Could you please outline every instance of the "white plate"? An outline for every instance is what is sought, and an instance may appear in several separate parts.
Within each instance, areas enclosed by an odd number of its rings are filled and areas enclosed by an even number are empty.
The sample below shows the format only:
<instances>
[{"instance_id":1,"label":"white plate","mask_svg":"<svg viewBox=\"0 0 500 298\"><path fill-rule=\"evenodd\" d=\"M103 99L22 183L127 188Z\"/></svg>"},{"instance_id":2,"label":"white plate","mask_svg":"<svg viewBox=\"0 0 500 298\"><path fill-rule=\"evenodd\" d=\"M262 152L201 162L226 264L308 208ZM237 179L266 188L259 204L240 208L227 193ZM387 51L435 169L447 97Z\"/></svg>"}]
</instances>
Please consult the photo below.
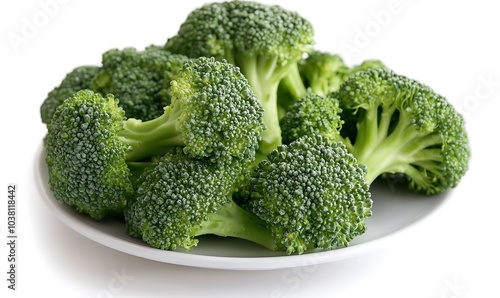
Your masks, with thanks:
<instances>
[{"instance_id":1,"label":"white plate","mask_svg":"<svg viewBox=\"0 0 500 298\"><path fill-rule=\"evenodd\" d=\"M393 236L425 218L434 211L446 201L447 195L440 195L428 197L404 191L395 191L385 182L372 186L373 216L367 219L367 231L352 241L349 247L328 251L319 251L311 252L300 255L288 255L271 251L249 242L237 239L205 236L200 238L199 245L189 252L181 251L166 251L153 248L141 241L127 235L123 224L120 220L108 219L97 222L67 206L58 202L54 197L48 186L48 175L44 159L45 153L42 144L39 149L36 164L39 186L43 200L59 219L72 229L86 237L101 244L125 253L144 258L166 263L204 268L240 270L265 270L317 264L336 261L353 257L371 250L375 247L385 243Z\"/></svg>"}]
</instances>

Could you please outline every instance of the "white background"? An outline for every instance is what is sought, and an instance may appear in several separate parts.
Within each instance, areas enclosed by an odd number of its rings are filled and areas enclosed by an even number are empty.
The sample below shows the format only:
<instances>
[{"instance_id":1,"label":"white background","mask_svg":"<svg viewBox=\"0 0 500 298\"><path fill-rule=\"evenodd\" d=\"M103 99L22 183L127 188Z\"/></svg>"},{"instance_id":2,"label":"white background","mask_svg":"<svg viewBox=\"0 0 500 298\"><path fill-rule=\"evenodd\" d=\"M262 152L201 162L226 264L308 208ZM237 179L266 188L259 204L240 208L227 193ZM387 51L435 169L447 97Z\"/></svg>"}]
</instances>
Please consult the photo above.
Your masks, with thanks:
<instances>
[{"instance_id":1,"label":"white background","mask_svg":"<svg viewBox=\"0 0 500 298\"><path fill-rule=\"evenodd\" d=\"M353 259L304 268L264 271L225 271L191 268L154 262L127 255L92 242L64 226L41 201L35 183L34 170L35 154L46 131L40 119L39 108L47 93L58 84L67 72L79 65L100 63L101 54L108 49L130 46L141 48L150 44L162 44L175 33L188 12L207 1L79 1L2 1L0 5L0 67L1 129L0 230L2 237L0 249L0 297L7 297L184 297L499 297L498 279L500 272L498 213L500 209L498 144L500 79L499 47L500 11L493 1L412 1L408 0L346 1L264 1L297 11L310 20L315 28L318 49L339 53L351 65L370 58L380 59L395 71L424 82L448 99L465 114L473 154L468 172L445 206L418 225L407 230L386 246ZM18 291L6 290L7 248L5 244L7 185L11 182L18 184ZM131 277L110 290L109 285L118 271ZM47 10L42 3L52 3Z\"/></svg>"}]
</instances>

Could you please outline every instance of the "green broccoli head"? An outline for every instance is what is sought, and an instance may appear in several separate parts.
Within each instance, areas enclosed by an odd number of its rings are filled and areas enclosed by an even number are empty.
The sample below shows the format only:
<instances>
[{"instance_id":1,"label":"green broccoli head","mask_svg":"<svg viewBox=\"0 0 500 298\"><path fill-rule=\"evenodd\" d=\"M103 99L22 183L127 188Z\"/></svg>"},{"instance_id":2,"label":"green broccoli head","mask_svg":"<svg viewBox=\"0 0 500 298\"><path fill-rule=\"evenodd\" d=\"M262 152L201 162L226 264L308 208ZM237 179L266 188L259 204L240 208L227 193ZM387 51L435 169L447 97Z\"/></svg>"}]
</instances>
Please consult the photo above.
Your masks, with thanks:
<instances>
[{"instance_id":1,"label":"green broccoli head","mask_svg":"<svg viewBox=\"0 0 500 298\"><path fill-rule=\"evenodd\" d=\"M272 233L278 247L290 253L300 253L313 248L329 249L346 246L356 236L364 233L366 228L364 219L370 216L372 203L368 185L364 179L366 168L358 163L341 142L332 143L320 135L306 135L287 145L282 145L268 155L268 159L260 162L252 174L250 185L251 197L248 204L254 213L266 222Z\"/></svg>"},{"instance_id":2,"label":"green broccoli head","mask_svg":"<svg viewBox=\"0 0 500 298\"><path fill-rule=\"evenodd\" d=\"M214 57L218 60L227 59L233 49L232 34L234 25L230 23L231 19L225 5L221 3L210 3L191 11L186 20L181 25L177 34L169 39L165 45L165 49L174 53L179 53L192 58L205 57Z\"/></svg>"},{"instance_id":3,"label":"green broccoli head","mask_svg":"<svg viewBox=\"0 0 500 298\"><path fill-rule=\"evenodd\" d=\"M282 131L283 143L288 144L305 135L319 134L327 138L332 142L340 140L340 131L342 127L343 121L340 116L342 111L339 106L339 102L334 98L321 96L313 93L310 93L299 100L290 107L280 122Z\"/></svg>"},{"instance_id":4,"label":"green broccoli head","mask_svg":"<svg viewBox=\"0 0 500 298\"><path fill-rule=\"evenodd\" d=\"M361 64L353 66L349 71L349 75L352 75L358 72L370 69L385 68L387 68L383 62L379 60L373 59L369 59L371 60L366 60L361 63ZM344 78L347 79L347 78L348 77Z\"/></svg>"},{"instance_id":5,"label":"green broccoli head","mask_svg":"<svg viewBox=\"0 0 500 298\"><path fill-rule=\"evenodd\" d=\"M49 185L56 199L73 207L80 212L88 214L94 219L98 220L108 214L121 212L128 198L133 192L132 184L129 179L130 173L125 160L126 152L130 149L127 145L121 142L117 134L122 128L121 124L125 117L122 109L118 107L116 99L111 95L104 97L89 90L82 90L67 99L56 109L48 126L48 132L44 140L49 178Z\"/></svg>"},{"instance_id":6,"label":"green broccoli head","mask_svg":"<svg viewBox=\"0 0 500 298\"><path fill-rule=\"evenodd\" d=\"M299 61L299 71L306 87L310 88L311 92L321 96L325 96L331 92L338 90L342 82L349 76L350 70L339 55L318 51L313 51L306 57L308 58Z\"/></svg>"},{"instance_id":7,"label":"green broccoli head","mask_svg":"<svg viewBox=\"0 0 500 298\"><path fill-rule=\"evenodd\" d=\"M339 55L326 52L314 51L307 56L307 58L299 61L299 71L306 87L313 93L323 96L327 95L338 90L343 82L351 75L364 70L374 68L384 68L385 66L380 60L367 60L358 65L356 65L351 68L347 66Z\"/></svg>"},{"instance_id":8,"label":"green broccoli head","mask_svg":"<svg viewBox=\"0 0 500 298\"><path fill-rule=\"evenodd\" d=\"M280 82L278 99L281 110L282 118L291 106L303 97L309 92L322 96L326 96L330 93L338 90L343 82L350 76L360 71L373 68L381 68L385 67L381 61L377 60L367 60L350 68L345 64L340 55L315 50L307 54L306 58L299 60L296 67ZM299 74L295 75L293 70Z\"/></svg>"},{"instance_id":9,"label":"green broccoli head","mask_svg":"<svg viewBox=\"0 0 500 298\"><path fill-rule=\"evenodd\" d=\"M224 59L240 68L265 110L264 121L267 128L262 134L259 150L264 155L281 144L281 135L277 103L277 90L280 82L296 64L305 52L309 51L314 42L312 25L296 13L284 9L278 6L269 6L258 3L246 1L230 1L226 2L207 4L191 12L175 36L168 40L165 47L168 51L186 55L190 57L214 57L218 60Z\"/></svg>"},{"instance_id":10,"label":"green broccoli head","mask_svg":"<svg viewBox=\"0 0 500 298\"><path fill-rule=\"evenodd\" d=\"M351 76L332 97L338 99L343 112L344 126L352 129L340 133L346 138L346 144L358 161L368 166L367 182L371 183L376 177L385 174L402 174L409 178L409 188L427 194L435 194L456 186L467 170L470 151L463 118L445 98L435 92L427 86L409 78L399 75L388 69L379 68L362 71Z\"/></svg>"},{"instance_id":11,"label":"green broccoli head","mask_svg":"<svg viewBox=\"0 0 500 298\"><path fill-rule=\"evenodd\" d=\"M124 130L119 133L124 142L132 146L132 150L128 156L129 160L139 160L147 156L160 155L173 146L182 146L185 152L196 157L216 157L226 155L238 157L248 153L248 147L255 151L262 131L265 127L262 118L264 112L246 79L235 66L224 61L217 61L213 58L200 57L187 62L178 77L171 84L172 103L165 108L162 115L152 120L143 122L137 119L128 119L124 124Z\"/></svg>"},{"instance_id":12,"label":"green broccoli head","mask_svg":"<svg viewBox=\"0 0 500 298\"><path fill-rule=\"evenodd\" d=\"M145 170L138 180L138 186L136 194L128 203L125 213L125 219L128 234L134 237L140 238L153 247L168 250L174 250L179 247L190 251L198 242L198 236L208 234L235 237L250 240L274 250L274 243L270 232L256 216L237 206L230 198L233 184L241 169L240 160L227 156L216 161L204 158L195 158L183 152L179 147L168 152L160 158L154 161L153 165Z\"/></svg>"},{"instance_id":13,"label":"green broccoli head","mask_svg":"<svg viewBox=\"0 0 500 298\"><path fill-rule=\"evenodd\" d=\"M52 117L57 107L66 99L70 97L75 93L81 90L90 88L93 81L99 72L100 68L96 66L81 66L74 69L69 73L65 77L58 87L54 88L43 102L40 108L40 112L43 123L47 124L50 123Z\"/></svg>"},{"instance_id":14,"label":"green broccoli head","mask_svg":"<svg viewBox=\"0 0 500 298\"><path fill-rule=\"evenodd\" d=\"M193 58L200 57L214 57L219 60L225 59L230 62L239 66L243 66L247 64L263 68L266 65L256 65L257 59L266 59L259 62L271 64L285 65L292 61L298 61L304 52L308 52L313 42L313 29L309 22L294 12L288 11L278 6L270 6L255 2L247 1L230 1L218 3L210 3L192 11L179 29L178 33L167 41L165 48L170 51L183 54Z\"/></svg>"},{"instance_id":15,"label":"green broccoli head","mask_svg":"<svg viewBox=\"0 0 500 298\"><path fill-rule=\"evenodd\" d=\"M231 1L221 4L226 6L232 26L232 35L233 47L237 52L235 59L236 63L246 65L247 59L257 57L259 62L275 63L279 66L285 66L292 62L296 62L302 57L303 53L310 51L312 44L314 44L314 35L312 25L305 19L295 12L289 11L277 5L271 6L264 5L256 2L236 1ZM245 57L237 57L242 53ZM237 61L242 58L241 63Z\"/></svg>"},{"instance_id":16,"label":"green broccoli head","mask_svg":"<svg viewBox=\"0 0 500 298\"><path fill-rule=\"evenodd\" d=\"M134 48L126 48L122 50L114 49L108 51L103 54L102 61L102 67L92 85L93 89L105 94L113 94L120 99L119 105L124 109L127 118L135 118L145 120L153 119L161 115L164 107L169 105L171 100L170 89L170 81L175 78L182 68L184 63L189 59L182 55L174 55L165 50L161 47L151 46L140 52Z\"/></svg>"},{"instance_id":17,"label":"green broccoli head","mask_svg":"<svg viewBox=\"0 0 500 298\"><path fill-rule=\"evenodd\" d=\"M216 163L211 163L204 159L195 159L176 149L172 149L143 172L137 182L136 196L130 201L125 213L128 233L135 237L140 237L151 246L163 249L174 249L178 246L188 249L194 246L197 242L194 238L197 225L207 218L207 214L215 212L218 208L226 202L231 183L224 171L226 167L218 167Z\"/></svg>"}]
</instances>

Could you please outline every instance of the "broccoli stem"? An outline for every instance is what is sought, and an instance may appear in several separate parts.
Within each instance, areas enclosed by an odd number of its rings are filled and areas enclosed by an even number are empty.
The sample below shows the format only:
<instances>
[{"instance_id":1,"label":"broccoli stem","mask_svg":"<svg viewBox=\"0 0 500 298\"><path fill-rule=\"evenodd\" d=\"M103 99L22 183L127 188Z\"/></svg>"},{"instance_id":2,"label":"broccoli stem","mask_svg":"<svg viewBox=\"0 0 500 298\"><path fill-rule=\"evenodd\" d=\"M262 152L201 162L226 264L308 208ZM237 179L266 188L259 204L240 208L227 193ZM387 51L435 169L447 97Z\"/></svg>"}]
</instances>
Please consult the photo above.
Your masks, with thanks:
<instances>
[{"instance_id":1,"label":"broccoli stem","mask_svg":"<svg viewBox=\"0 0 500 298\"><path fill-rule=\"evenodd\" d=\"M177 120L181 114L181 108L176 105L172 105L165 108L162 115L154 119L144 122L140 120L132 118L127 119L123 124L123 129L118 133L122 142L131 146L131 150L127 152L126 159L128 162L137 161L166 153L168 149L174 146L185 146L184 138L177 125Z\"/></svg>"},{"instance_id":2,"label":"broccoli stem","mask_svg":"<svg viewBox=\"0 0 500 298\"><path fill-rule=\"evenodd\" d=\"M291 106L294 102L303 97L308 93L305 87L299 72L298 66L295 62L289 69L286 76L282 79L281 83L285 86L287 90L293 98L290 102L286 102L286 107ZM312 90L313 94L315 92L313 88ZM318 88L322 90L324 89Z\"/></svg>"},{"instance_id":3,"label":"broccoli stem","mask_svg":"<svg viewBox=\"0 0 500 298\"><path fill-rule=\"evenodd\" d=\"M241 71L247 79L255 94L264 110L263 120L267 128L262 132L259 147L260 154L266 155L271 151L275 149L282 144L281 133L277 100L277 93L279 84L286 72L287 67L282 67L277 64L277 57L268 57L252 56L241 54L236 57Z\"/></svg>"},{"instance_id":4,"label":"broccoli stem","mask_svg":"<svg viewBox=\"0 0 500 298\"><path fill-rule=\"evenodd\" d=\"M282 144L281 131L279 119L279 115L277 103L277 98L276 93L278 84L276 84L274 89L267 97L267 102L263 103L264 112L263 117L263 121L266 125L266 129L262 132L261 136L261 140L259 146L259 150L261 154L266 155L271 151L275 149Z\"/></svg>"},{"instance_id":5,"label":"broccoli stem","mask_svg":"<svg viewBox=\"0 0 500 298\"><path fill-rule=\"evenodd\" d=\"M300 99L306 96L308 92L302 80L297 63L293 63L289 68L289 70L283 79L280 81L278 89L278 113L279 119L283 118L290 106L291 106Z\"/></svg>"},{"instance_id":6,"label":"broccoli stem","mask_svg":"<svg viewBox=\"0 0 500 298\"><path fill-rule=\"evenodd\" d=\"M368 170L365 179L369 185L379 176L383 173L402 173L410 176L413 180L425 183L426 179L422 178L422 173L415 168L420 167L436 174L440 172L438 165L442 160L441 150L434 147L440 146L442 142L441 136L436 133L431 133L419 132L411 122L409 114L400 110L398 122L392 131L389 131L391 120L396 109L393 105L388 107L383 107L380 117L376 108L369 108L363 121L358 124L358 133L354 145L348 144L352 151L351 151L360 163L366 165Z\"/></svg>"},{"instance_id":7,"label":"broccoli stem","mask_svg":"<svg viewBox=\"0 0 500 298\"><path fill-rule=\"evenodd\" d=\"M324 90L327 90L328 88L327 82L325 80L321 80L319 79L311 82L309 87L312 93L322 96L326 96L328 94L325 94Z\"/></svg>"},{"instance_id":8,"label":"broccoli stem","mask_svg":"<svg viewBox=\"0 0 500 298\"><path fill-rule=\"evenodd\" d=\"M220 207L216 213L209 214L207 220L202 222L199 229L194 236L197 236L211 234L224 237L233 237L250 241L258 244L270 250L275 251L277 248L270 230L266 228L265 222L255 215L238 206L234 201L230 200L228 203Z\"/></svg>"}]
</instances>

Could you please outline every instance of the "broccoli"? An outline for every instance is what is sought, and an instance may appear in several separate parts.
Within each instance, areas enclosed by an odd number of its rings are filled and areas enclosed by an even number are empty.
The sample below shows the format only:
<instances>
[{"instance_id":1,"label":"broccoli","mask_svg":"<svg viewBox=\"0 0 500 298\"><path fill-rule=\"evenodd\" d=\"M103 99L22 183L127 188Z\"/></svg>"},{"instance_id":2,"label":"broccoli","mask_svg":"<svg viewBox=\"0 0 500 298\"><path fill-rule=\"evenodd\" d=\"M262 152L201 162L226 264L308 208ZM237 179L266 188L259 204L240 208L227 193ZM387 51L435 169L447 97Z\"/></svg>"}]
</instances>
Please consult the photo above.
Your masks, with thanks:
<instances>
[{"instance_id":1,"label":"broccoli","mask_svg":"<svg viewBox=\"0 0 500 298\"><path fill-rule=\"evenodd\" d=\"M310 90L307 90L304 82L300 72L299 65L305 60L301 59L291 67L284 78L280 82L278 86L277 95L278 113L279 119L282 119L288 108L299 99L307 95Z\"/></svg>"},{"instance_id":2,"label":"broccoli","mask_svg":"<svg viewBox=\"0 0 500 298\"><path fill-rule=\"evenodd\" d=\"M349 71L349 75L355 74L355 73L370 69L383 68L387 68L385 64L379 60L373 59L369 59L371 60L366 60L361 63L361 64L353 66ZM335 91L337 90L332 90L329 92ZM338 85L337 89L340 87Z\"/></svg>"},{"instance_id":3,"label":"broccoli","mask_svg":"<svg viewBox=\"0 0 500 298\"><path fill-rule=\"evenodd\" d=\"M295 75L286 76L280 83L278 91L278 100L280 115L280 120L293 104L309 93L313 93L321 96L325 96L332 92L337 91L342 83L350 76L360 71L372 68L382 68L386 66L379 60L366 60L361 63L350 68L345 64L340 55L315 50L308 54L306 58L302 59L297 62L298 67L293 69L299 72L299 77L302 80L297 80Z\"/></svg>"},{"instance_id":4,"label":"broccoli","mask_svg":"<svg viewBox=\"0 0 500 298\"><path fill-rule=\"evenodd\" d=\"M124 214L125 218L127 233L132 236L143 240L151 246L159 249L172 250L179 248L190 250L199 243L198 236L209 234L227 237L234 237L249 240L274 250L275 246L270 232L258 217L235 204L231 199L232 186L246 160L223 157L216 160L211 160L207 158L194 158L177 148L164 155L143 172L139 179L136 194L129 202Z\"/></svg>"},{"instance_id":5,"label":"broccoli","mask_svg":"<svg viewBox=\"0 0 500 298\"><path fill-rule=\"evenodd\" d=\"M133 148L127 155L132 160L140 160L149 156L160 155L164 153L166 148L173 146L182 146L186 152L196 157L216 157L227 154L237 157L242 156L248 148L253 146L254 139L260 139L260 135L265 127L263 121L263 110L253 92L246 79L236 67L224 61L217 61L213 58L200 57L186 62L180 75L171 84L171 91L172 99L171 104L164 109L164 113L157 118L144 122L138 119L130 118L123 124L124 129L118 134L123 138L124 142Z\"/></svg>"},{"instance_id":6,"label":"broccoli","mask_svg":"<svg viewBox=\"0 0 500 298\"><path fill-rule=\"evenodd\" d=\"M189 58L182 55L172 54L157 46L150 46L142 51L138 51L134 48L126 48L122 50L114 49L104 52L102 60L102 66L86 66L78 67L68 74L58 87L51 91L41 107L42 122L48 124L55 110L64 100L80 90L87 89L103 94L111 94L120 99L119 104L124 110L127 118L136 118L144 120L154 119L163 113L163 108L169 105L171 100L170 87L170 82L175 78Z\"/></svg>"},{"instance_id":7,"label":"broccoli","mask_svg":"<svg viewBox=\"0 0 500 298\"><path fill-rule=\"evenodd\" d=\"M261 218L272 232L273 237L279 250L284 250L288 253L302 253L307 250L316 248L329 249L347 246L353 238L364 233L367 228L363 220L371 215L372 200L368 185L365 181L366 167L358 163L342 142L331 142L326 138L315 134L303 136L288 145L282 145L268 154L268 158L260 162L251 175L249 205L251 211Z\"/></svg>"},{"instance_id":8,"label":"broccoli","mask_svg":"<svg viewBox=\"0 0 500 298\"><path fill-rule=\"evenodd\" d=\"M57 109L48 128L45 144L49 174L49 183L56 198L97 219L120 210L133 189L133 183L154 157L168 152L173 147L180 147L185 153L195 157L204 157L212 159L225 159L230 158L245 160L255 157L255 153L264 125L262 119L262 108L244 77L235 66L225 62L216 61L212 58L197 58L186 63L177 79L172 82L172 101L160 117L144 122L131 118L126 119L122 108L118 106L118 101L112 94L104 97L89 90L82 90L66 100Z\"/></svg>"},{"instance_id":9,"label":"broccoli","mask_svg":"<svg viewBox=\"0 0 500 298\"><path fill-rule=\"evenodd\" d=\"M307 58L300 61L299 64L299 70L305 86L309 87L311 92L321 96L325 96L331 92L338 90L341 84L350 75L350 69L339 55L326 52L315 51L310 53Z\"/></svg>"},{"instance_id":10,"label":"broccoli","mask_svg":"<svg viewBox=\"0 0 500 298\"><path fill-rule=\"evenodd\" d=\"M309 51L314 42L312 25L298 14L284 9L278 6L267 6L259 3L244 1L230 1L226 2L207 4L191 12L176 34L167 41L165 49L172 52L194 57L206 56L215 58L219 60L224 59L233 64L238 66L247 79L264 109L264 121L267 129L263 132L258 152L263 156L281 144L281 136L277 100L277 92L278 86L283 77L294 74L298 77L298 71L293 71L303 54Z\"/></svg>"},{"instance_id":11,"label":"broccoli","mask_svg":"<svg viewBox=\"0 0 500 298\"><path fill-rule=\"evenodd\" d=\"M344 63L342 58L338 55L315 50L309 53L307 57L298 61L296 69L299 73L300 80L291 81L298 76L285 77L280 83L279 88L279 95L278 100L284 114L296 101L307 95L307 90L318 95L324 96L332 91L336 90L349 74L349 67Z\"/></svg>"},{"instance_id":12,"label":"broccoli","mask_svg":"<svg viewBox=\"0 0 500 298\"><path fill-rule=\"evenodd\" d=\"M57 107L66 99L78 91L91 88L92 83L100 69L98 66L81 66L74 69L69 73L65 77L58 87L54 88L43 102L40 108L40 111L42 122L46 124L50 123L50 121Z\"/></svg>"},{"instance_id":13,"label":"broccoli","mask_svg":"<svg viewBox=\"0 0 500 298\"><path fill-rule=\"evenodd\" d=\"M319 134L326 137L333 142L340 139L340 131L344 122L340 116L341 111L338 100L329 97L325 97L312 93L308 93L305 97L299 100L289 108L285 116L281 119L280 124L282 131L283 144L289 144L304 135Z\"/></svg>"},{"instance_id":14,"label":"broccoli","mask_svg":"<svg viewBox=\"0 0 500 298\"><path fill-rule=\"evenodd\" d=\"M409 189L429 195L439 193L456 186L467 170L470 151L463 118L446 99L424 84L396 73L386 68L373 68L353 74L343 83L338 91L331 93L325 98L306 98L304 102L298 102L282 120L286 125L284 133L289 140L311 132L322 134L334 141L342 140L359 162L367 166L366 181L370 184L379 176L390 178L394 175L406 177ZM324 117L321 113L312 113L304 117L306 111L316 108L320 111L330 107L334 109ZM338 129L339 124L336 112L342 120L340 133L327 131L326 122L333 129ZM335 112L336 106L335 102L339 102L339 108Z\"/></svg>"},{"instance_id":15,"label":"broccoli","mask_svg":"<svg viewBox=\"0 0 500 298\"><path fill-rule=\"evenodd\" d=\"M312 92L321 96L325 96L332 92L337 91L342 83L351 75L363 70L374 68L384 68L385 66L380 60L366 60L361 63L350 68L345 64L343 60L339 55L326 52L316 51L310 53L306 59L299 61L299 71L306 87Z\"/></svg>"},{"instance_id":16,"label":"broccoli","mask_svg":"<svg viewBox=\"0 0 500 298\"><path fill-rule=\"evenodd\" d=\"M189 59L182 55L175 55L166 51L161 47L151 46L140 52L134 48L126 48L122 50L114 49L108 51L103 54L102 61L102 66L97 76L92 84L92 89L100 92L103 94L112 94L120 99L119 105L124 109L127 118L135 118L143 120L150 120L162 115L164 107L169 105L171 100L170 87L170 83L178 74L182 69L185 62Z\"/></svg>"},{"instance_id":17,"label":"broccoli","mask_svg":"<svg viewBox=\"0 0 500 298\"><path fill-rule=\"evenodd\" d=\"M129 179L131 173L124 158L129 147L119 139L118 133L122 128L122 123L125 118L123 110L118 107L116 99L111 95L104 97L89 90L82 90L67 99L56 109L51 121L47 126L48 132L44 140L46 152L46 162L48 169L49 185L56 199L74 208L80 212L88 214L97 221L108 214L119 214L123 210L127 199L133 192L133 187Z\"/></svg>"}]
</instances>

